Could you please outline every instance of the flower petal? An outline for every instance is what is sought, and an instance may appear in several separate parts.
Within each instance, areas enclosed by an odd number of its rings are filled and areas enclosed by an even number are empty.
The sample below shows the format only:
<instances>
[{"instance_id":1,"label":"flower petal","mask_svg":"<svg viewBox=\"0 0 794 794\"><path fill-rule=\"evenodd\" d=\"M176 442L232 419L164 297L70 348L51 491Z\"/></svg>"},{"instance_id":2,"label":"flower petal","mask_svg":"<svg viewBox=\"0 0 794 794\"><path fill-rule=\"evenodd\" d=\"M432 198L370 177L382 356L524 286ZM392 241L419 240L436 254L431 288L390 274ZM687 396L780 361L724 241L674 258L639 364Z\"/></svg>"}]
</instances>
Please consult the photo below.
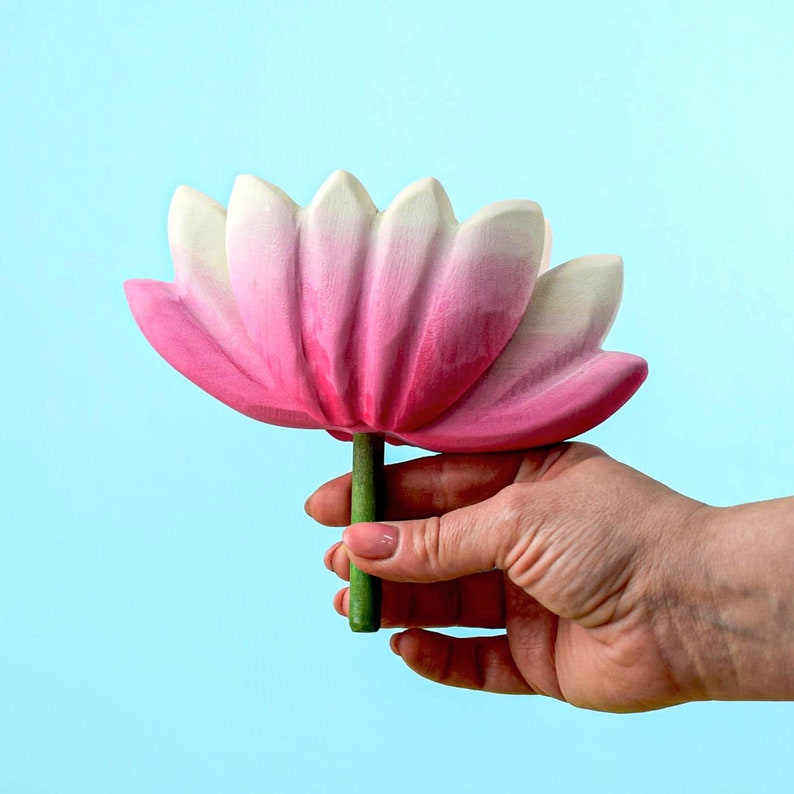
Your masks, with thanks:
<instances>
[{"instance_id":1,"label":"flower petal","mask_svg":"<svg viewBox=\"0 0 794 794\"><path fill-rule=\"evenodd\" d=\"M168 236L176 277L174 294L183 296L190 304L194 315L210 334L219 339L244 337L246 333L230 287L225 245L226 210L206 195L182 185L175 192L169 209Z\"/></svg>"},{"instance_id":2,"label":"flower petal","mask_svg":"<svg viewBox=\"0 0 794 794\"><path fill-rule=\"evenodd\" d=\"M225 245L226 210L211 198L183 184L175 191L170 205L168 221L168 236L176 275L179 280L188 283L194 280L200 281L229 282Z\"/></svg>"},{"instance_id":3,"label":"flower petal","mask_svg":"<svg viewBox=\"0 0 794 794\"><path fill-rule=\"evenodd\" d=\"M149 342L170 364L199 387L236 410L260 421L289 427L316 428L323 425L305 413L292 409L280 388L265 385L254 375L261 367L261 360L244 333L220 335L205 325L202 318L213 315L178 285L149 280L132 280L125 283L127 299L136 321Z\"/></svg>"},{"instance_id":4,"label":"flower petal","mask_svg":"<svg viewBox=\"0 0 794 794\"><path fill-rule=\"evenodd\" d=\"M547 219L544 219L544 235L543 250L540 263L537 274L537 278L544 274L549 270L551 257L553 238L551 224Z\"/></svg>"},{"instance_id":5,"label":"flower petal","mask_svg":"<svg viewBox=\"0 0 794 794\"><path fill-rule=\"evenodd\" d=\"M254 345L261 355L266 380L273 383L287 395L294 409L326 421L312 384L301 337L301 292L298 236L297 207L279 188L255 177L241 176L236 180L230 200L227 217L226 242L231 285L243 322Z\"/></svg>"},{"instance_id":6,"label":"flower petal","mask_svg":"<svg viewBox=\"0 0 794 794\"><path fill-rule=\"evenodd\" d=\"M365 414L376 428L400 431L412 429L436 418L472 385L504 348L524 315L541 257L544 236L542 212L533 201L508 201L488 206L457 227L448 198L439 183L428 178L405 188L383 214L373 251L368 311L363 317L362 333L369 344L365 360Z\"/></svg>"},{"instance_id":7,"label":"flower petal","mask_svg":"<svg viewBox=\"0 0 794 794\"><path fill-rule=\"evenodd\" d=\"M500 425L521 437L520 428L525 428L524 443L549 443L569 437L575 428L577 434L602 421L627 400L644 379L648 367L643 360L626 354L604 354L598 350L612 323L619 304L622 286L622 262L617 256L590 256L570 261L548 272L539 279L527 312L513 338L488 372L440 420L416 432L432 435L438 444L439 433L466 433L462 425L469 426L474 434L493 435L491 445L508 443ZM580 394L568 394L566 383L577 383ZM604 379L602 384L592 379L591 370L599 372ZM619 381L620 377L626 379L625 390ZM538 440L540 431L544 432L545 441ZM555 399L565 400L558 406Z\"/></svg>"},{"instance_id":8,"label":"flower petal","mask_svg":"<svg viewBox=\"0 0 794 794\"><path fill-rule=\"evenodd\" d=\"M332 425L346 426L355 423L360 391L361 371L356 352L360 335L357 320L362 296L372 226L377 210L363 186L349 173L337 170L322 186L308 207L300 211L299 219L302 344L311 376L325 414Z\"/></svg>"},{"instance_id":9,"label":"flower petal","mask_svg":"<svg viewBox=\"0 0 794 794\"><path fill-rule=\"evenodd\" d=\"M620 303L623 279L622 260L618 256L598 255L574 259L550 270L539 279L526 314L512 339L494 365L471 392L473 398L475 390L492 405L501 400L503 394L527 390L558 372L565 373L578 359L598 351L612 324Z\"/></svg>"},{"instance_id":10,"label":"flower petal","mask_svg":"<svg viewBox=\"0 0 794 794\"><path fill-rule=\"evenodd\" d=\"M488 410L476 410L474 405L467 406L468 410L453 410L437 422L410 433L400 433L401 438L410 444L439 452L480 452L503 451L547 445L576 436L596 426L613 414L635 393L647 376L647 364L642 358L626 353L600 352L561 380L556 380L543 391L529 396L519 393Z\"/></svg>"},{"instance_id":11,"label":"flower petal","mask_svg":"<svg viewBox=\"0 0 794 794\"><path fill-rule=\"evenodd\" d=\"M369 259L365 273L352 347L353 357L351 363L358 371L361 384L359 408L360 416L375 429L390 429L396 417L413 405L409 374L421 340L420 328L446 258L456 223L449 200L440 184L435 179L423 179L405 188L376 220Z\"/></svg>"}]
</instances>

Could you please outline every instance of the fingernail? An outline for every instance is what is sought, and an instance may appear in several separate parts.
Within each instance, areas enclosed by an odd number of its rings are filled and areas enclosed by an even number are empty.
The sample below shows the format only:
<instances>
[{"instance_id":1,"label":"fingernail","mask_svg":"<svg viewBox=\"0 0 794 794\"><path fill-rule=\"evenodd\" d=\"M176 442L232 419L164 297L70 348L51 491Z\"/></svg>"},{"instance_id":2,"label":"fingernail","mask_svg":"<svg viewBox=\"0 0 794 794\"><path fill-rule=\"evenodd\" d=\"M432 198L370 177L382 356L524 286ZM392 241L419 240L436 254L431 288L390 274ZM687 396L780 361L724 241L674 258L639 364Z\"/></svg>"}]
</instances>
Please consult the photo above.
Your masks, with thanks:
<instances>
[{"instance_id":1,"label":"fingernail","mask_svg":"<svg viewBox=\"0 0 794 794\"><path fill-rule=\"evenodd\" d=\"M313 492L306 500L304 504L304 510L308 516L312 516L311 511L311 503L313 499L315 494Z\"/></svg>"},{"instance_id":2,"label":"fingernail","mask_svg":"<svg viewBox=\"0 0 794 794\"><path fill-rule=\"evenodd\" d=\"M370 559L384 559L390 557L395 551L398 541L398 531L396 527L377 523L360 523L349 526L343 533L343 541L350 551L356 555Z\"/></svg>"},{"instance_id":3,"label":"fingernail","mask_svg":"<svg viewBox=\"0 0 794 794\"><path fill-rule=\"evenodd\" d=\"M400 641L403 633L396 633L391 636L390 641L390 647L394 654L400 656Z\"/></svg>"}]
</instances>

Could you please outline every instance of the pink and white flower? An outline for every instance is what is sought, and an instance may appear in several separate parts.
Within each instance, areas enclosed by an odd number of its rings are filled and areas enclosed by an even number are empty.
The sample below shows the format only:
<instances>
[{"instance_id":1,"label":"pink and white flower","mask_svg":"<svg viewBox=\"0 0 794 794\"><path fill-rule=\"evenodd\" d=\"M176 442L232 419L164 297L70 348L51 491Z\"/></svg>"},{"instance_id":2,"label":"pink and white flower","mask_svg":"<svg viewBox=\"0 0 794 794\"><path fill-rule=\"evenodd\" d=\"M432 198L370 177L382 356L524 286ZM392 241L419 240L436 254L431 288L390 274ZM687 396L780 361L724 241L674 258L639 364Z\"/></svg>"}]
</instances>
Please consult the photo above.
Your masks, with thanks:
<instances>
[{"instance_id":1,"label":"pink and white flower","mask_svg":"<svg viewBox=\"0 0 794 794\"><path fill-rule=\"evenodd\" d=\"M547 270L551 237L538 204L521 200L493 203L460 224L440 183L424 178L406 188L380 213L364 188L352 175L338 170L326 181L308 207L299 207L279 188L249 175L237 178L227 210L189 187L178 188L171 204L168 229L176 276L175 282L129 280L124 287L135 319L151 344L174 367L211 395L254 419L282 426L323 429L348 440L355 433L383 433L388 441L448 452L496 451L543 445L578 435L606 419L632 396L648 374L645 360L630 354L601 351L600 347L616 315L622 288L622 262L618 256L586 256Z\"/></svg>"}]
</instances>

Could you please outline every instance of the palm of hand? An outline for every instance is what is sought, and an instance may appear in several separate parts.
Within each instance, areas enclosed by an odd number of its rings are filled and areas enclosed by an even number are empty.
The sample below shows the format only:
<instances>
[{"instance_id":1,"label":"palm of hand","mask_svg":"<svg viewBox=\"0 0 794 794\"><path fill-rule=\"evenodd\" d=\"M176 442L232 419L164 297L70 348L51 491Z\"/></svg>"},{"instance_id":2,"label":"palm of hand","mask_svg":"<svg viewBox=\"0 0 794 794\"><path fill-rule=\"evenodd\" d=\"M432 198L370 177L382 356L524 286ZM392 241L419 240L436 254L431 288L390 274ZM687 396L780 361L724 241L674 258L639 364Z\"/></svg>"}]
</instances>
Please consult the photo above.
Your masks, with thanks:
<instances>
[{"instance_id":1,"label":"palm of hand","mask_svg":"<svg viewBox=\"0 0 794 794\"><path fill-rule=\"evenodd\" d=\"M668 672L657 638L647 620L634 617L598 625L586 626L547 610L528 594L505 577L506 601L505 629L512 661L528 692L554 696L577 706L610 712L642 711L681 702Z\"/></svg>"}]
</instances>

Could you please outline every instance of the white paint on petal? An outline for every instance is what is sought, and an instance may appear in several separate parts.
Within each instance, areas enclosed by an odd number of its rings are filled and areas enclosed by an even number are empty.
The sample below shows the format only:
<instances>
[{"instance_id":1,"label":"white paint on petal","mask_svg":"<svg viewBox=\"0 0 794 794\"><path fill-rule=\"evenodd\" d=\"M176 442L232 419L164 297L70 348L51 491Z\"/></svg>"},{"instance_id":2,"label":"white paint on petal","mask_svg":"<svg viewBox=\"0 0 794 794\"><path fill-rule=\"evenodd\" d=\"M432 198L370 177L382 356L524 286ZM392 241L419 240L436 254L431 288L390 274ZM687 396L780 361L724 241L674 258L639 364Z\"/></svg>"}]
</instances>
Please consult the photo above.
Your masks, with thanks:
<instances>
[{"instance_id":1,"label":"white paint on petal","mask_svg":"<svg viewBox=\"0 0 794 794\"><path fill-rule=\"evenodd\" d=\"M538 280L525 321L529 332L586 339L588 346L599 347L609 332L620 304L623 281L623 260L617 255L592 255L571 260L548 271Z\"/></svg>"},{"instance_id":2,"label":"white paint on petal","mask_svg":"<svg viewBox=\"0 0 794 794\"><path fill-rule=\"evenodd\" d=\"M538 278L549 270L553 240L552 229L551 225L548 219L544 219L544 234L543 251L539 268L538 269Z\"/></svg>"},{"instance_id":3,"label":"white paint on petal","mask_svg":"<svg viewBox=\"0 0 794 794\"><path fill-rule=\"evenodd\" d=\"M225 232L226 222L226 210L211 198L187 186L180 186L175 192L170 205L168 221L168 236L177 277L181 280L190 280L196 269L215 279L228 281Z\"/></svg>"}]
</instances>

